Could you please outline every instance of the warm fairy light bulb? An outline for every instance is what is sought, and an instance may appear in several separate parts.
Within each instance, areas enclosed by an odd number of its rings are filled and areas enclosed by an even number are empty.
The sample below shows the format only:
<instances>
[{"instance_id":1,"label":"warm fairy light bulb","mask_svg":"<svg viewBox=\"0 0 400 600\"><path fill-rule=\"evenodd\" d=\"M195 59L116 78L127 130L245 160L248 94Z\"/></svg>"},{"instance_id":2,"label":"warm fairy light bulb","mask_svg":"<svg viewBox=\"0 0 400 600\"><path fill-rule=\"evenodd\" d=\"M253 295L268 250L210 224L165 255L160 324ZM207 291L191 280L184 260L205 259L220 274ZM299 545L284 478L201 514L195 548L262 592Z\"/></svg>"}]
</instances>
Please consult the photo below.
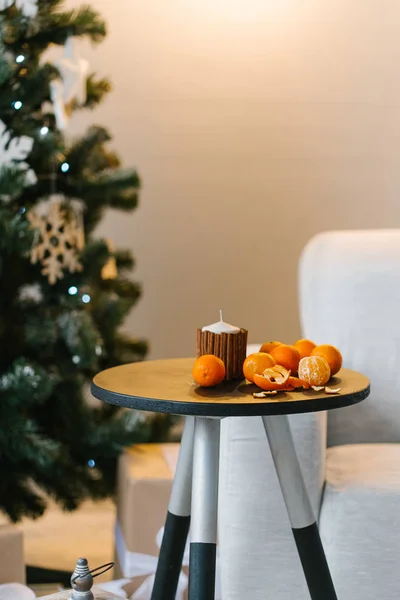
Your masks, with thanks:
<instances>
[{"instance_id":1,"label":"warm fairy light bulb","mask_svg":"<svg viewBox=\"0 0 400 600\"><path fill-rule=\"evenodd\" d=\"M12 106L13 106L15 110L19 110L23 105L21 101L17 101L13 102Z\"/></svg>"},{"instance_id":2,"label":"warm fairy light bulb","mask_svg":"<svg viewBox=\"0 0 400 600\"><path fill-rule=\"evenodd\" d=\"M64 173L68 172L69 168L70 170L70 166L67 162L63 162L65 163L62 163L61 167L61 171Z\"/></svg>"},{"instance_id":3,"label":"warm fairy light bulb","mask_svg":"<svg viewBox=\"0 0 400 600\"><path fill-rule=\"evenodd\" d=\"M21 54L17 56L15 60L19 64L23 62L24 62L25 58L25 56Z\"/></svg>"},{"instance_id":4,"label":"warm fairy light bulb","mask_svg":"<svg viewBox=\"0 0 400 600\"><path fill-rule=\"evenodd\" d=\"M44 136L45 134L46 136L49 131L49 128L47 126L43 126L40 130L40 134Z\"/></svg>"}]
</instances>

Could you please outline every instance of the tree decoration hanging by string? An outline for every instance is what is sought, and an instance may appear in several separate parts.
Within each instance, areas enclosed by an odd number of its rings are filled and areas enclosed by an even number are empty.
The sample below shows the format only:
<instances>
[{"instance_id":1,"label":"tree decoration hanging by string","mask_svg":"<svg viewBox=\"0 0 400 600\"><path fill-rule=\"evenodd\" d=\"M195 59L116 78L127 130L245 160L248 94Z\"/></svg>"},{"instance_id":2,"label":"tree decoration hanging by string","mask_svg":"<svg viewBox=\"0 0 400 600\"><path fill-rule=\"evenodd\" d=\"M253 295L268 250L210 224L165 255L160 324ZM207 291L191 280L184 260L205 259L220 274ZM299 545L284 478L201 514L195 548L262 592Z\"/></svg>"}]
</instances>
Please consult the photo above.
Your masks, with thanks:
<instances>
[{"instance_id":1,"label":"tree decoration hanging by string","mask_svg":"<svg viewBox=\"0 0 400 600\"><path fill-rule=\"evenodd\" d=\"M64 55L56 62L56 66L60 72L61 78L51 82L50 87L50 94L56 120L57 126L61 131L67 130L72 104L74 101L81 105L85 104L87 97L87 80L89 69L89 62L85 59L81 58L78 51L75 38L70 35L65 42L64 51Z\"/></svg>"},{"instance_id":2,"label":"tree decoration hanging by string","mask_svg":"<svg viewBox=\"0 0 400 600\"><path fill-rule=\"evenodd\" d=\"M63 83L63 99L66 106L74 100L80 105L85 104L87 97L87 80L89 69L89 62L81 57L78 52L77 41L73 36L69 36L65 41L64 56L57 61L56 65L60 72Z\"/></svg>"},{"instance_id":3,"label":"tree decoration hanging by string","mask_svg":"<svg viewBox=\"0 0 400 600\"><path fill-rule=\"evenodd\" d=\"M64 269L72 273L83 270L79 258L79 253L84 247L84 234L82 216L66 208L59 196L53 196L47 204L47 210L46 214L41 214L38 209L33 209L28 212L27 217L31 225L36 231L36 238L33 244L30 257L32 264L40 263L42 267L41 273L47 277L50 284L54 285L58 280L64 278Z\"/></svg>"},{"instance_id":4,"label":"tree decoration hanging by string","mask_svg":"<svg viewBox=\"0 0 400 600\"><path fill-rule=\"evenodd\" d=\"M57 126L62 131L67 130L74 102L81 106L84 105L87 99L87 81L89 70L89 62L80 56L76 39L71 35L65 40L64 51L64 55L55 62L55 66L58 68L61 78L54 80L50 83L50 95Z\"/></svg>"},{"instance_id":5,"label":"tree decoration hanging by string","mask_svg":"<svg viewBox=\"0 0 400 600\"><path fill-rule=\"evenodd\" d=\"M64 131L68 128L69 118L66 106L63 98L64 90L63 84L59 79L53 80L50 84L50 95L53 106L53 109L57 126L60 131Z\"/></svg>"}]
</instances>

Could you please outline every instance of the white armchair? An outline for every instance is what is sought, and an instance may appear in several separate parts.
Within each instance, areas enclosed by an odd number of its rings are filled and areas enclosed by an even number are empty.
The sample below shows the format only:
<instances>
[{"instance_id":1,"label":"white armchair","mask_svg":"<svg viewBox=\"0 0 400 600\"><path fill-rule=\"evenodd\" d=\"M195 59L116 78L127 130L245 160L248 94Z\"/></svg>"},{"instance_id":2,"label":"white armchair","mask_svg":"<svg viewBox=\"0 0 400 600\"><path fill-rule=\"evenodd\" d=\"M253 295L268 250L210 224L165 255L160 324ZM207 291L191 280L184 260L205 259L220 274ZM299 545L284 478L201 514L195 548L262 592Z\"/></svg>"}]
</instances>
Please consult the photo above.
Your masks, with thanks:
<instances>
[{"instance_id":1,"label":"white armchair","mask_svg":"<svg viewBox=\"0 0 400 600\"><path fill-rule=\"evenodd\" d=\"M339 600L398 600L400 593L399 561L400 551L400 337L400 230L354 231L324 233L316 237L307 245L300 262L300 312L304 335L320 343L331 343L342 349L345 366L365 373L370 377L372 392L367 400L355 406L325 413L291 416L290 421L305 480L319 521L320 531ZM310 600L293 539L261 419L256 418L242 419L235 418L222 421L220 507L220 536L223 600Z\"/></svg>"}]
</instances>

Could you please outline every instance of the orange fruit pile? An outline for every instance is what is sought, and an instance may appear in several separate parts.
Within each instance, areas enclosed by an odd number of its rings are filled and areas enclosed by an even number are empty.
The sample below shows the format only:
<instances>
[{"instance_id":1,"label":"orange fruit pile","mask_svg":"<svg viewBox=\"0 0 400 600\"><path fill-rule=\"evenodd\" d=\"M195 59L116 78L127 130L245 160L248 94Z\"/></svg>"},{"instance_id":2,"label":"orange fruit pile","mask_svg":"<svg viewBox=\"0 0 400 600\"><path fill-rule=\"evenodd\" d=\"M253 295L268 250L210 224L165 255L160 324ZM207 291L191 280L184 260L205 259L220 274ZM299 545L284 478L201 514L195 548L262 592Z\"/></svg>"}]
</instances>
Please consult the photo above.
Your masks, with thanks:
<instances>
[{"instance_id":1,"label":"orange fruit pile","mask_svg":"<svg viewBox=\"0 0 400 600\"><path fill-rule=\"evenodd\" d=\"M300 339L292 345L285 344L280 342L267 342L262 345L258 354L266 351L276 362L275 368L268 367L266 371L253 373L253 378L249 379L244 371L245 377L256 384L264 390L280 390L289 391L301 387L306 388L325 385L333 375L337 374L341 368L343 360L340 351L335 347L329 344L317 345L312 341L307 339ZM277 379L271 372L282 367L285 371L285 375L280 370Z\"/></svg>"}]
</instances>

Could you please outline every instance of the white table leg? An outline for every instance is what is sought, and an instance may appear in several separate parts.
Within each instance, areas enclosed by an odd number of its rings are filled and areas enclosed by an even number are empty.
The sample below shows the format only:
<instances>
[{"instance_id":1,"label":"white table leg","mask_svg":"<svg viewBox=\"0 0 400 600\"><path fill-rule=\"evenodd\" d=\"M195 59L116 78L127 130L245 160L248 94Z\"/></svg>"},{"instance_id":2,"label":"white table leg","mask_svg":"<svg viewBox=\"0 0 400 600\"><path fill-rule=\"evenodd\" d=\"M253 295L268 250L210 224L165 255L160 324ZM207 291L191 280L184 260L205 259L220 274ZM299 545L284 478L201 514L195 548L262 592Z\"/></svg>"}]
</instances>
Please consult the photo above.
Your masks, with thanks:
<instances>
[{"instance_id":1,"label":"white table leg","mask_svg":"<svg viewBox=\"0 0 400 600\"><path fill-rule=\"evenodd\" d=\"M194 417L186 417L177 466L170 499L159 558L151 600L175 600L178 583L182 567L182 562L190 524L193 453Z\"/></svg>"},{"instance_id":2,"label":"white table leg","mask_svg":"<svg viewBox=\"0 0 400 600\"><path fill-rule=\"evenodd\" d=\"M215 573L217 530L220 435L220 420L196 417L194 447L192 498L192 514L189 577L189 600L213 600L215 592Z\"/></svg>"},{"instance_id":3,"label":"white table leg","mask_svg":"<svg viewBox=\"0 0 400 600\"><path fill-rule=\"evenodd\" d=\"M293 533L312 600L338 600L335 591L314 515L304 481L294 444L287 415L267 416L262 417L279 481L289 517L291 522Z\"/></svg>"}]
</instances>

